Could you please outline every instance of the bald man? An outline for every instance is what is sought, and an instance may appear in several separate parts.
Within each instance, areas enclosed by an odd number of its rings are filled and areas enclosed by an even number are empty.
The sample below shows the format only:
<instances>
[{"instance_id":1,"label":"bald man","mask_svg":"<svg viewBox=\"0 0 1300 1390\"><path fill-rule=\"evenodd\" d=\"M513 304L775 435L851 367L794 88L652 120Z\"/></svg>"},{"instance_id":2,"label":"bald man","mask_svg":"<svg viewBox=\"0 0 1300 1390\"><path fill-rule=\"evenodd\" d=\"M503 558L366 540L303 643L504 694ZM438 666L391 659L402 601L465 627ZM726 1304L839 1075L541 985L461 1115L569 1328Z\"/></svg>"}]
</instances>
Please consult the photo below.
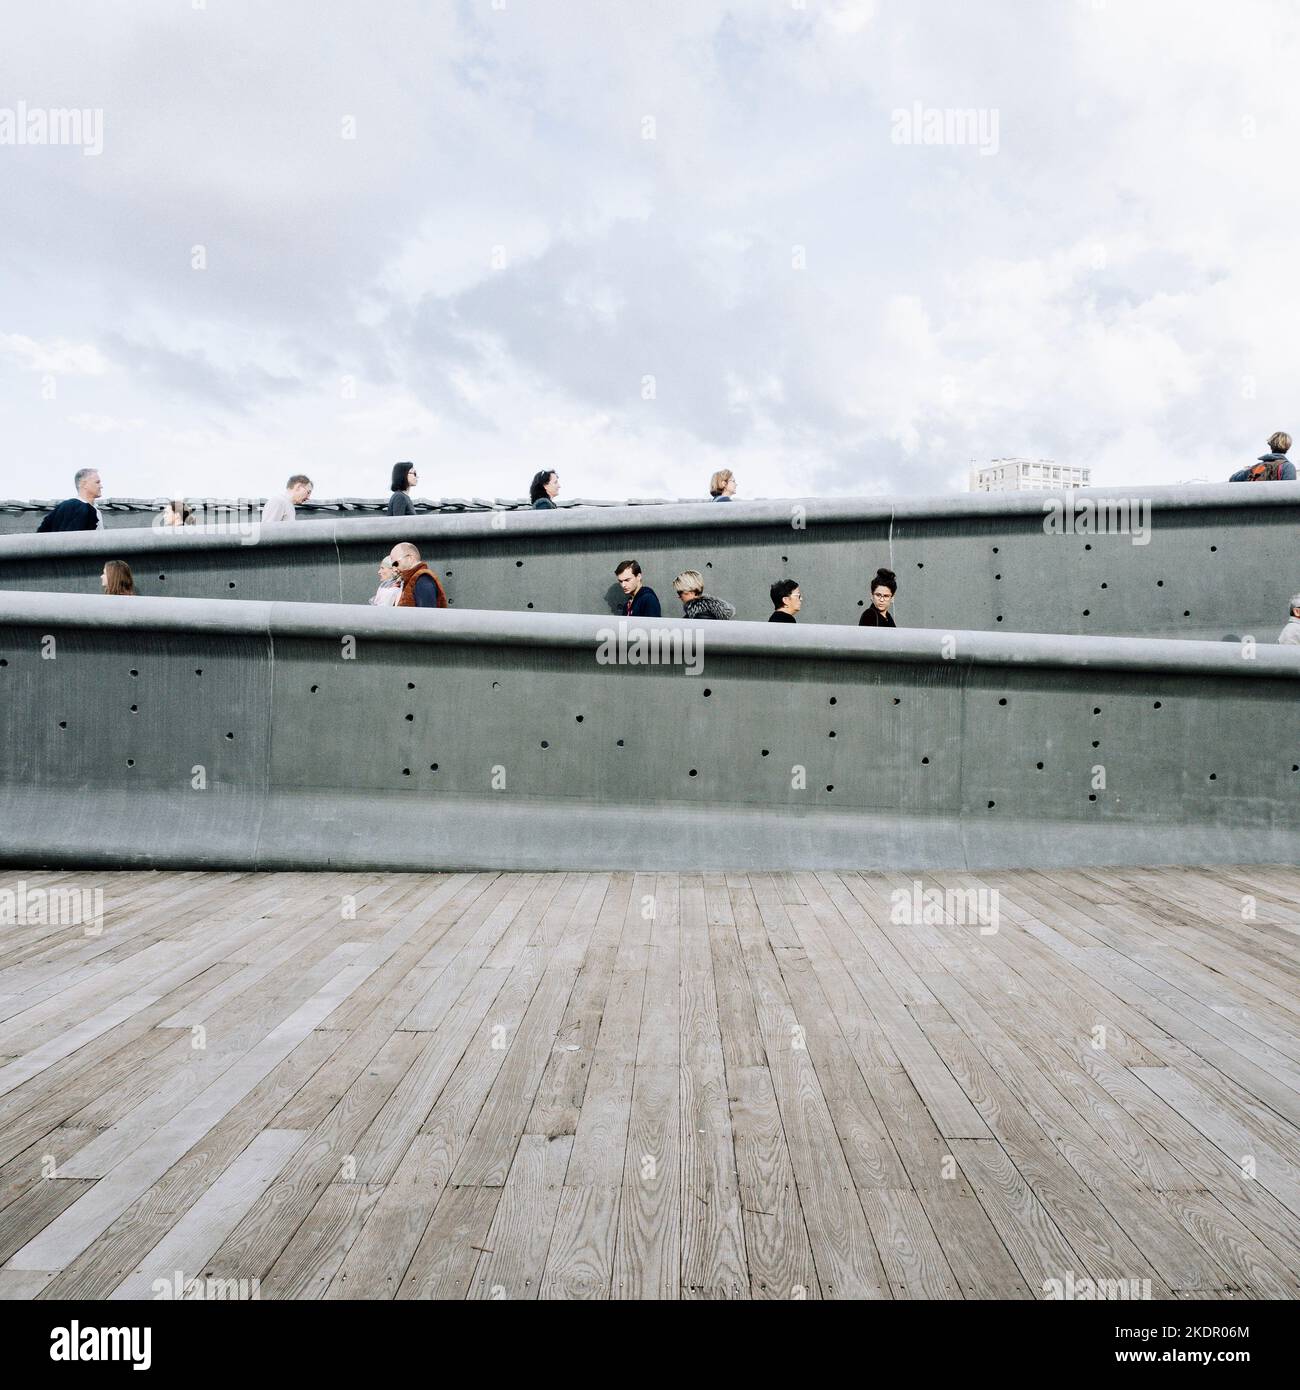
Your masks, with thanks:
<instances>
[{"instance_id":1,"label":"bald man","mask_svg":"<svg viewBox=\"0 0 1300 1390\"><path fill-rule=\"evenodd\" d=\"M444 590L436 575L423 561L417 548L412 543L400 543L392 548L391 559L398 569L402 587L396 606L403 607L446 608L448 604Z\"/></svg>"}]
</instances>

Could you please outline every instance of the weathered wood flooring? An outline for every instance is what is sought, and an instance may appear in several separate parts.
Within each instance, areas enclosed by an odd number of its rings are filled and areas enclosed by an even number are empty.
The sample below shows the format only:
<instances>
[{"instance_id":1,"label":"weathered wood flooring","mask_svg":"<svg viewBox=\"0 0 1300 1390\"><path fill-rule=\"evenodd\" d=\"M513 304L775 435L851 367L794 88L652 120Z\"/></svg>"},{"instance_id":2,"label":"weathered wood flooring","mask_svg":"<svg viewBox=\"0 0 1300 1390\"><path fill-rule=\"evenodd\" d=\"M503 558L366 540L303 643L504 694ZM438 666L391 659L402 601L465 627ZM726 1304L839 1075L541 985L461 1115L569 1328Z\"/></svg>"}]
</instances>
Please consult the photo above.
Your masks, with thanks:
<instances>
[{"instance_id":1,"label":"weathered wood flooring","mask_svg":"<svg viewBox=\"0 0 1300 1390\"><path fill-rule=\"evenodd\" d=\"M1091 1280L1156 1297L1294 1298L1300 1295L1300 872L1287 868L927 874L922 890L997 889L999 923L896 922L895 889L912 898L907 874L2 874L0 887L103 889L103 932L32 922L0 926L0 1297L155 1297L156 1282L271 1298L1035 1298Z\"/></svg>"}]
</instances>

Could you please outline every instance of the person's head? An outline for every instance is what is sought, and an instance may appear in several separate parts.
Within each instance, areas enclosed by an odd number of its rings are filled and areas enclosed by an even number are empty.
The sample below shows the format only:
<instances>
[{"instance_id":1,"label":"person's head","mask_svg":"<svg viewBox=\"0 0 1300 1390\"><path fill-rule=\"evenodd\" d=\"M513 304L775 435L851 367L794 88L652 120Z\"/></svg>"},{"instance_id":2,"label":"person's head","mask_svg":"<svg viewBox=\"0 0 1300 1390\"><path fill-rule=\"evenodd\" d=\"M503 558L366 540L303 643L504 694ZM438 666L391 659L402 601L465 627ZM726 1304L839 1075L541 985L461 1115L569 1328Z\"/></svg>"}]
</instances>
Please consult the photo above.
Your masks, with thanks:
<instances>
[{"instance_id":1,"label":"person's head","mask_svg":"<svg viewBox=\"0 0 1300 1390\"><path fill-rule=\"evenodd\" d=\"M721 469L712 475L709 488L711 496L716 497L724 495L730 496L736 492L736 483L734 475L730 469Z\"/></svg>"},{"instance_id":2,"label":"person's head","mask_svg":"<svg viewBox=\"0 0 1300 1390\"><path fill-rule=\"evenodd\" d=\"M407 492L418 482L418 474L414 464L410 462L400 462L393 465L391 484L391 490L395 492Z\"/></svg>"},{"instance_id":3,"label":"person's head","mask_svg":"<svg viewBox=\"0 0 1300 1390\"><path fill-rule=\"evenodd\" d=\"M703 578L699 571L684 571L677 576L673 586L681 601L686 604L703 595Z\"/></svg>"},{"instance_id":4,"label":"person's head","mask_svg":"<svg viewBox=\"0 0 1300 1390\"><path fill-rule=\"evenodd\" d=\"M378 573L381 580L386 581L396 578L399 572L399 568L391 554L382 558L378 566Z\"/></svg>"},{"instance_id":5,"label":"person's head","mask_svg":"<svg viewBox=\"0 0 1300 1390\"><path fill-rule=\"evenodd\" d=\"M300 505L309 499L313 490L313 483L306 475L296 474L289 478L286 485L286 489L290 499L294 505Z\"/></svg>"},{"instance_id":6,"label":"person's head","mask_svg":"<svg viewBox=\"0 0 1300 1390\"><path fill-rule=\"evenodd\" d=\"M1293 595L1290 601L1290 616L1294 619L1300 620L1300 593Z\"/></svg>"},{"instance_id":7,"label":"person's head","mask_svg":"<svg viewBox=\"0 0 1300 1390\"><path fill-rule=\"evenodd\" d=\"M99 471L92 468L84 468L77 471L74 476L74 487L77 494L83 501L92 502L100 497L102 492L102 486Z\"/></svg>"},{"instance_id":8,"label":"person's head","mask_svg":"<svg viewBox=\"0 0 1300 1390\"><path fill-rule=\"evenodd\" d=\"M871 589L871 597L873 605L881 614L887 614L892 603L897 589L897 581L894 572L880 567L873 578Z\"/></svg>"},{"instance_id":9,"label":"person's head","mask_svg":"<svg viewBox=\"0 0 1300 1390\"><path fill-rule=\"evenodd\" d=\"M399 543L392 548L389 558L399 571L406 572L417 567L421 564L420 552L413 543Z\"/></svg>"},{"instance_id":10,"label":"person's head","mask_svg":"<svg viewBox=\"0 0 1300 1390\"><path fill-rule=\"evenodd\" d=\"M776 581L770 588L770 595L774 610L784 611L792 615L799 612L802 602L802 595L797 581L790 579Z\"/></svg>"},{"instance_id":11,"label":"person's head","mask_svg":"<svg viewBox=\"0 0 1300 1390\"><path fill-rule=\"evenodd\" d=\"M168 526L177 526L194 524L194 516L192 510L186 505L182 499L173 499L168 501L163 514L163 525Z\"/></svg>"},{"instance_id":12,"label":"person's head","mask_svg":"<svg viewBox=\"0 0 1300 1390\"><path fill-rule=\"evenodd\" d=\"M101 575L101 586L107 595L136 595L132 572L127 562L119 560L107 560Z\"/></svg>"},{"instance_id":13,"label":"person's head","mask_svg":"<svg viewBox=\"0 0 1300 1390\"><path fill-rule=\"evenodd\" d=\"M530 485L530 500L535 503L544 496L554 500L560 489L558 473L553 470L545 470L535 474Z\"/></svg>"},{"instance_id":14,"label":"person's head","mask_svg":"<svg viewBox=\"0 0 1300 1390\"><path fill-rule=\"evenodd\" d=\"M1283 454L1288 452L1292 442L1291 436L1285 432L1279 431L1271 435L1268 441L1268 446L1271 451Z\"/></svg>"},{"instance_id":15,"label":"person's head","mask_svg":"<svg viewBox=\"0 0 1300 1390\"><path fill-rule=\"evenodd\" d=\"M639 591L643 584L641 568L635 560L625 560L618 565L615 572L617 581L625 594L634 595Z\"/></svg>"}]
</instances>

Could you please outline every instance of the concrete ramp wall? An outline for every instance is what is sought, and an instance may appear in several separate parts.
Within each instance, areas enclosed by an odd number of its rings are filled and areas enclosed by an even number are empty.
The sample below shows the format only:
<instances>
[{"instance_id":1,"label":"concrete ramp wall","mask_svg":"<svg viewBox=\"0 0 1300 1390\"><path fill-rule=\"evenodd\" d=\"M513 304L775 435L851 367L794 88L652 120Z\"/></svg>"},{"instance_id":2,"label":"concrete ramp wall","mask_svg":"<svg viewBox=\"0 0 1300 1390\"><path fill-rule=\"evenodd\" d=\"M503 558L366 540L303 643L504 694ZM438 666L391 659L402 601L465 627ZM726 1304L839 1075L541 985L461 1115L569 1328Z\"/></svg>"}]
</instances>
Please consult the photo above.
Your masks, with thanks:
<instances>
[{"instance_id":1,"label":"concrete ramp wall","mask_svg":"<svg viewBox=\"0 0 1300 1390\"><path fill-rule=\"evenodd\" d=\"M7 864L269 868L943 868L1147 863L1292 862L1300 855L1300 650L1152 640L649 621L622 629L609 619L466 611L383 611L341 605L141 599L0 593L0 856Z\"/></svg>"},{"instance_id":2,"label":"concrete ramp wall","mask_svg":"<svg viewBox=\"0 0 1300 1390\"><path fill-rule=\"evenodd\" d=\"M376 563L397 540L413 540L443 577L453 607L516 612L601 614L622 610L613 567L625 558L637 558L670 617L680 614L671 581L682 569L700 569L709 591L733 602L743 620L766 620L771 582L793 576L806 595L801 624L856 625L875 569L884 564L899 575L896 618L903 627L1092 635L1109 634L1216 640L1250 635L1271 643L1286 622L1286 599L1300 587L1300 488L1300 482L1039 494L1004 494L870 501L741 502L294 523L239 532L196 534L193 528L0 538L0 589L96 593L104 559L128 560L144 595L272 601L364 603L377 586Z\"/></svg>"}]
</instances>

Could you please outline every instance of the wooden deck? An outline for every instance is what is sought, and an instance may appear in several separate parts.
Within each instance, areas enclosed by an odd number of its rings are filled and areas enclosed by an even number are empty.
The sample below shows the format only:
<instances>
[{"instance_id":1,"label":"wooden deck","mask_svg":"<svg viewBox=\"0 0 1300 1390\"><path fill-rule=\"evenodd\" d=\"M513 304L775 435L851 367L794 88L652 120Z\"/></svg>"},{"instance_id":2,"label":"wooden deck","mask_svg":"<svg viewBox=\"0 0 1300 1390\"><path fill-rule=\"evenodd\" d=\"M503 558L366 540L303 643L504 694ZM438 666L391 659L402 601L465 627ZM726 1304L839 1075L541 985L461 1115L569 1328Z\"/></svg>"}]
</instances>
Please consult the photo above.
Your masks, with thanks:
<instances>
[{"instance_id":1,"label":"wooden deck","mask_svg":"<svg viewBox=\"0 0 1300 1390\"><path fill-rule=\"evenodd\" d=\"M926 875L923 889L996 888L999 925L891 922L894 889L912 889L906 874L3 874L0 887L103 889L103 933L38 923L0 926L0 1295L9 1298L156 1296L155 1281L242 1280L262 1298L1044 1298L1047 1282L1120 1281L1153 1297L1295 1298L1300 1292L1300 870L1251 868Z\"/></svg>"}]
</instances>

